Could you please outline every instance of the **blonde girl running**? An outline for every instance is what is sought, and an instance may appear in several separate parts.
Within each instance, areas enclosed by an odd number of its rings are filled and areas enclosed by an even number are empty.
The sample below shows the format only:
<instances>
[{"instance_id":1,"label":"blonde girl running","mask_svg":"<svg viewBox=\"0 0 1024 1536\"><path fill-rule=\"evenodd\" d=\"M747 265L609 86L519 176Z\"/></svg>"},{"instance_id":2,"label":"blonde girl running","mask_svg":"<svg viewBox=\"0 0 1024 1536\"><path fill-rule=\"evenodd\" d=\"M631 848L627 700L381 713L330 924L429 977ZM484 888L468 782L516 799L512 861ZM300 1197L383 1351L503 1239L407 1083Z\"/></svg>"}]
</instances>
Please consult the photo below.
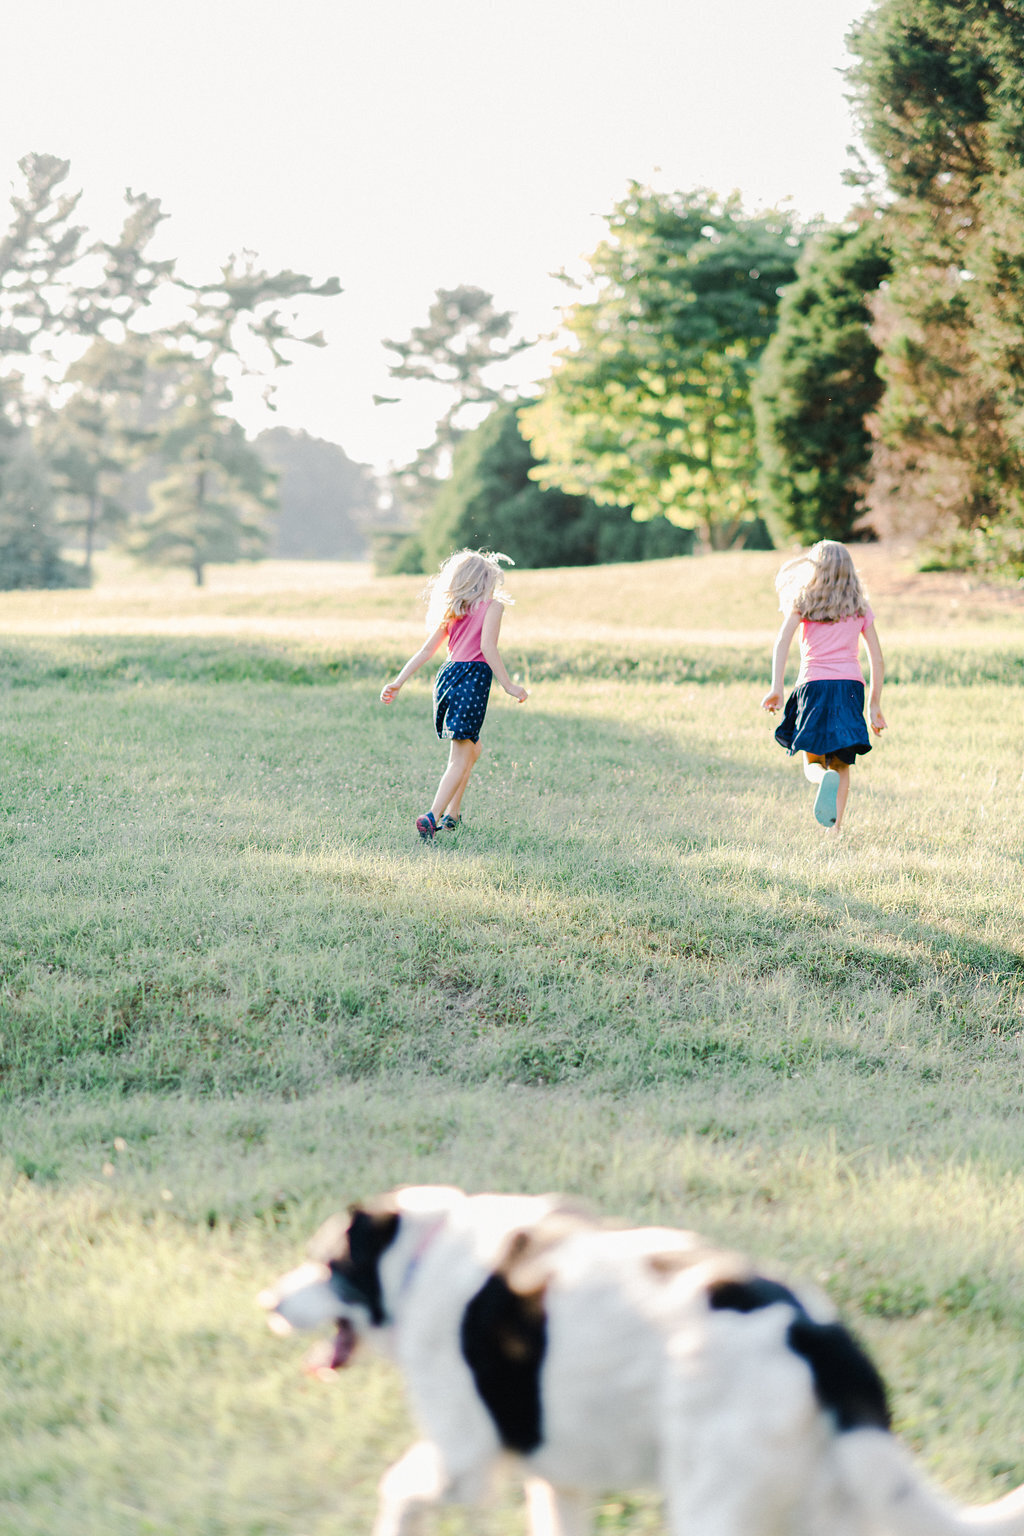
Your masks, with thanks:
<instances>
[{"instance_id":1,"label":"blonde girl running","mask_svg":"<svg viewBox=\"0 0 1024 1536\"><path fill-rule=\"evenodd\" d=\"M381 702L390 705L408 678L433 656L445 639L448 643L448 658L436 676L433 692L435 728L438 739L450 741L449 759L430 808L416 819L416 828L422 840L431 841L438 830L454 830L460 822L462 798L482 748L479 738L487 707L492 677L518 702L525 702L528 690L512 682L499 653L498 639L504 605L512 600L499 591L503 578L500 562L512 563L507 556L496 553L462 550L450 556L430 585L427 618L430 635L422 647L381 691Z\"/></svg>"},{"instance_id":2,"label":"blonde girl running","mask_svg":"<svg viewBox=\"0 0 1024 1536\"><path fill-rule=\"evenodd\" d=\"M807 552L783 564L775 582L784 619L775 642L771 688L760 703L772 715L782 706L785 666L793 635L800 629L800 671L774 738L790 753L803 752L805 776L818 787L813 812L820 824L839 832L850 789L850 768L859 755L872 751L864 716L865 686L859 660L859 642L863 635L870 666L869 720L877 737L886 726L880 707L884 664L873 615L849 552L841 543L823 539Z\"/></svg>"}]
</instances>

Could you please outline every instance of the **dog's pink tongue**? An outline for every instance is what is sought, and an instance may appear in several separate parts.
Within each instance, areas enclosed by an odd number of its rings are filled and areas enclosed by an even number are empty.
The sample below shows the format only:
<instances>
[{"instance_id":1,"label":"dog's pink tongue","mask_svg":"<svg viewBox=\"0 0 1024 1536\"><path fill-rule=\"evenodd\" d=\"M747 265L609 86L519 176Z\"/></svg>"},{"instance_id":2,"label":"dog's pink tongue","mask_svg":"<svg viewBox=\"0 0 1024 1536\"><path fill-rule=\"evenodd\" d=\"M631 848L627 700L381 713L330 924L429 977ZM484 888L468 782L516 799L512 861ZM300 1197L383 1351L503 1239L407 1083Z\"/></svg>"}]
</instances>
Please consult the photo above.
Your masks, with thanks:
<instances>
[{"instance_id":1,"label":"dog's pink tongue","mask_svg":"<svg viewBox=\"0 0 1024 1536\"><path fill-rule=\"evenodd\" d=\"M309 1352L305 1360L305 1369L311 1374L327 1380L333 1373L347 1363L355 1347L356 1339L354 1331L347 1321L343 1320L338 1323L336 1335L332 1341L322 1341Z\"/></svg>"},{"instance_id":2,"label":"dog's pink tongue","mask_svg":"<svg viewBox=\"0 0 1024 1536\"><path fill-rule=\"evenodd\" d=\"M348 1361L353 1351L356 1342L354 1330L347 1321L343 1320L339 1322L333 1345L330 1361L330 1369L335 1370L345 1365Z\"/></svg>"}]
</instances>

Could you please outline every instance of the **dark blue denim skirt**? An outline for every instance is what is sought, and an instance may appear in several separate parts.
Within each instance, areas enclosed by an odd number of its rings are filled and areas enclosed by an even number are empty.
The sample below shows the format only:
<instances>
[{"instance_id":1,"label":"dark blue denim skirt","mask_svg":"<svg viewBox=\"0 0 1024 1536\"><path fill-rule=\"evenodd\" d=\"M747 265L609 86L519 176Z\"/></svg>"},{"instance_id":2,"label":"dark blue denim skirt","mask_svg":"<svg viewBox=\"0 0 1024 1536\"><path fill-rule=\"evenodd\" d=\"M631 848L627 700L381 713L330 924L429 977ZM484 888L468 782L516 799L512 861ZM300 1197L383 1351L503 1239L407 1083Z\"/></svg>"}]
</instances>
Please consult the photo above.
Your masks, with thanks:
<instances>
[{"instance_id":1,"label":"dark blue denim skirt","mask_svg":"<svg viewBox=\"0 0 1024 1536\"><path fill-rule=\"evenodd\" d=\"M448 662L442 666L435 678L433 696L436 734L442 740L466 740L477 741L485 718L492 678L491 668L484 662Z\"/></svg>"},{"instance_id":2,"label":"dark blue denim skirt","mask_svg":"<svg viewBox=\"0 0 1024 1536\"><path fill-rule=\"evenodd\" d=\"M823 680L804 683L793 690L787 700L782 721L775 732L775 740L791 754L800 751L823 757L832 756L852 765L858 755L872 750L864 713L864 683L851 680Z\"/></svg>"}]
</instances>

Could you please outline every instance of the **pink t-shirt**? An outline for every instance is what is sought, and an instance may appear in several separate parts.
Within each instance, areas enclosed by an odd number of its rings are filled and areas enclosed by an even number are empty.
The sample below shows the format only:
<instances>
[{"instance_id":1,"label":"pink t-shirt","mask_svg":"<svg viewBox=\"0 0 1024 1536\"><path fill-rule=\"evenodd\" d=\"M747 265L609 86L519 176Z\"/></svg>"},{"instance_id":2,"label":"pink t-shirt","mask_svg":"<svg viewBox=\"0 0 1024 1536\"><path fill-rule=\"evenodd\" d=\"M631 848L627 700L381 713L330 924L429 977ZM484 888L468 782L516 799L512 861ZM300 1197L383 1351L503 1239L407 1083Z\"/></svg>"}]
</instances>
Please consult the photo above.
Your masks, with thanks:
<instances>
[{"instance_id":1,"label":"pink t-shirt","mask_svg":"<svg viewBox=\"0 0 1024 1536\"><path fill-rule=\"evenodd\" d=\"M477 603L462 617L450 621L448 627L448 657L449 661L466 662L486 661L480 647L481 634L485 617L494 599L486 599Z\"/></svg>"},{"instance_id":2,"label":"pink t-shirt","mask_svg":"<svg viewBox=\"0 0 1024 1536\"><path fill-rule=\"evenodd\" d=\"M875 619L869 608L863 616L857 615L830 622L802 620L800 631L800 668L796 686L806 682L825 680L855 680L863 683L864 679L859 660L859 642L861 634Z\"/></svg>"}]
</instances>

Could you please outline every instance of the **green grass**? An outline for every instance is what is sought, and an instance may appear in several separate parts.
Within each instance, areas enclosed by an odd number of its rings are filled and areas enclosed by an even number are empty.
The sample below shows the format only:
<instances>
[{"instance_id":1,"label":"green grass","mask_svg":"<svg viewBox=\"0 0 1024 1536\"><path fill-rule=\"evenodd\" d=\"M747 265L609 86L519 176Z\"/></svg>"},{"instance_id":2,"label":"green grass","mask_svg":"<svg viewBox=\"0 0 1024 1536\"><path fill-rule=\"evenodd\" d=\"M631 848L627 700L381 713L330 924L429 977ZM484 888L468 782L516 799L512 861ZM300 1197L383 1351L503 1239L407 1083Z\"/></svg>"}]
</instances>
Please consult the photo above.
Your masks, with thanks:
<instances>
[{"instance_id":1,"label":"green grass","mask_svg":"<svg viewBox=\"0 0 1024 1536\"><path fill-rule=\"evenodd\" d=\"M513 573L502 649L534 691L523 709L495 696L462 832L424 848L411 831L444 761L431 733L426 678L384 711L378 686L417 643L414 579L374 583L343 567L217 573L201 594L174 581L111 582L90 593L5 595L0 611L5 753L0 806L0 1275L18 1304L0 1314L0 1417L17 1453L0 1472L0 1534L181 1533L221 1536L366 1530L378 1473L411 1432L385 1367L355 1369L332 1389L301 1377L297 1348L267 1335L252 1299L269 1277L294 1263L316 1222L347 1199L399 1182L440 1179L478 1188L563 1188L618 1216L683 1222L825 1286L872 1347L892 1387L900 1429L943 1483L962 1497L986 1498L1024 1478L1019 1455L1024 1263L1021 1032L1024 1012L1023 809L1019 723L1024 654L1013 593L968 590L887 567L873 550L891 729L855 776L845 840L829 845L810 816L810 792L758 709L775 615L768 557L757 555L580 572ZM609 1495L600 1526L640 1534L658 1528L650 1502ZM444 1515L439 1532L516 1530L520 1514L507 1499L481 1525Z\"/></svg>"}]
</instances>

